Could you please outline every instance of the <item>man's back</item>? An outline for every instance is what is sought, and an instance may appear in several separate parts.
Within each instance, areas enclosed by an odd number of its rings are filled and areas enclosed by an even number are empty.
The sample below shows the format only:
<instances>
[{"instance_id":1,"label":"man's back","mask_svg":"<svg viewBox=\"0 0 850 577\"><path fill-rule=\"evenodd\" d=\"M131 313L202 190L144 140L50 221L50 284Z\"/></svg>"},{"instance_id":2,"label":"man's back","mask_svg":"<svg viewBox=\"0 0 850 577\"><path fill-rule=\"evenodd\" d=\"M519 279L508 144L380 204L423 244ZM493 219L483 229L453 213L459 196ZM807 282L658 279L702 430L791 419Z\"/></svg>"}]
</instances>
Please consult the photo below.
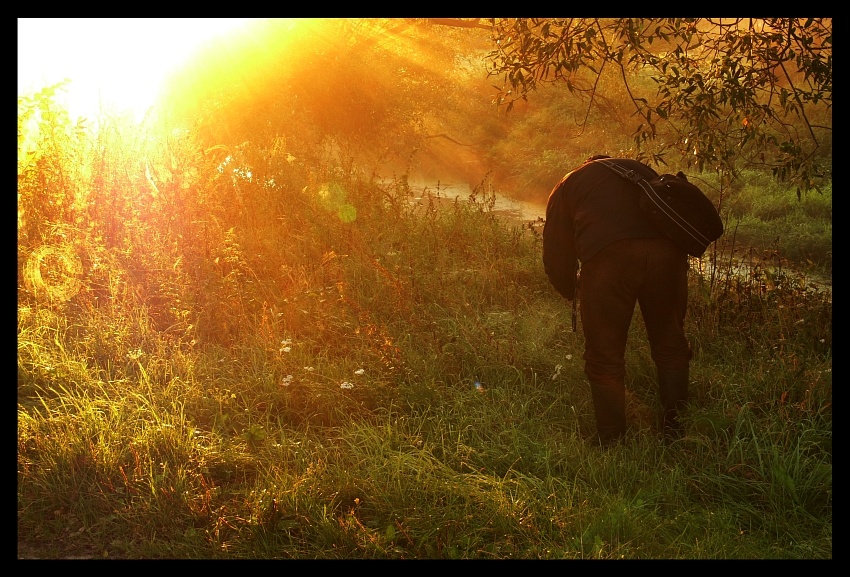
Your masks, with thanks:
<instances>
[{"instance_id":1,"label":"man's back","mask_svg":"<svg viewBox=\"0 0 850 577\"><path fill-rule=\"evenodd\" d=\"M563 182L564 206L566 213L563 217L573 221L577 256L583 262L588 260L601 249L614 242L628 238L654 238L661 235L647 219L639 207L637 190L635 185L620 177L601 164L591 162L570 173ZM637 161L629 159L618 159L618 162L650 179L657 176L653 170Z\"/></svg>"}]
</instances>

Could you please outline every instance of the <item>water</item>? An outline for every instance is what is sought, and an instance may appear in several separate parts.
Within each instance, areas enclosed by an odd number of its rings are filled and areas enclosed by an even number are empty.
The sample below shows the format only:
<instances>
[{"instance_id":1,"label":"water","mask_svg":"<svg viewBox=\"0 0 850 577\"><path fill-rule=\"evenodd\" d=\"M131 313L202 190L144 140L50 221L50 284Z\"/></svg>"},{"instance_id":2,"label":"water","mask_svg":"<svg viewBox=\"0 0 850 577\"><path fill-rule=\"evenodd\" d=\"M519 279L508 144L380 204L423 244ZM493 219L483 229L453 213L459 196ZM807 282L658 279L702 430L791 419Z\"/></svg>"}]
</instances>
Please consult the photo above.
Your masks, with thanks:
<instances>
[{"instance_id":1,"label":"water","mask_svg":"<svg viewBox=\"0 0 850 577\"><path fill-rule=\"evenodd\" d=\"M830 279L802 273L786 266L778 267L747 255L743 256L720 254L716 259L712 259L711 246L708 251L699 261L692 264L708 279L714 271L714 262L717 262L717 270L721 275L728 273L743 278L752 278L754 274L767 278L782 274L787 278L794 278L799 286L826 293L831 297L833 283ZM410 202L422 202L428 195L437 196L445 203L468 202L473 190L468 183L445 181L432 181L421 179L413 179L408 182L411 191L414 195ZM518 224L524 224L545 218L546 204L542 203L518 200L502 194L487 192L493 204L492 212ZM485 201L484 195L479 192L479 201Z\"/></svg>"},{"instance_id":2,"label":"water","mask_svg":"<svg viewBox=\"0 0 850 577\"><path fill-rule=\"evenodd\" d=\"M492 212L498 215L521 223L535 221L539 218L545 218L546 204L518 200L498 193L488 192L493 204ZM412 200L417 203L430 194L434 196L438 195L447 202L468 202L473 189L468 183L416 180L411 180L408 184L414 196ZM483 195L479 192L479 201L485 201Z\"/></svg>"},{"instance_id":3,"label":"water","mask_svg":"<svg viewBox=\"0 0 850 577\"><path fill-rule=\"evenodd\" d=\"M809 273L804 273L789 266L785 262L778 264L774 261L761 258L757 255L745 254L740 256L720 253L715 259L710 251L691 266L700 271L705 278L709 279L713 276L720 278L735 278L760 284L765 287L777 286L781 283L786 285L791 284L801 290L809 292L813 295L818 294L826 295L830 303L832 296L832 280Z\"/></svg>"}]
</instances>

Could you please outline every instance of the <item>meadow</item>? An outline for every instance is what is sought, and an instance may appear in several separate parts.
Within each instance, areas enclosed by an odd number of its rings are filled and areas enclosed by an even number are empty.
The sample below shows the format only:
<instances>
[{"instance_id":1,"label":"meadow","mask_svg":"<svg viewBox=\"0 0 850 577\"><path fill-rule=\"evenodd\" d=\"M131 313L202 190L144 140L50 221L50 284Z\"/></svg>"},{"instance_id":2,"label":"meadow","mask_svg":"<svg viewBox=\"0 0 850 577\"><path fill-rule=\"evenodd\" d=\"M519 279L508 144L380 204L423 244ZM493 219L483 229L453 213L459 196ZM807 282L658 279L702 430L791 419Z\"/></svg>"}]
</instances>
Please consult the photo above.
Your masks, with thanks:
<instances>
[{"instance_id":1,"label":"meadow","mask_svg":"<svg viewBox=\"0 0 850 577\"><path fill-rule=\"evenodd\" d=\"M832 559L832 292L802 272L831 277L831 190L797 199L792 191L754 173L726 212L727 231L703 262L692 261L687 331L695 352L684 437L666 445L658 435L654 368L639 313L634 318L627 352L630 432L622 444L604 451L588 440L595 429L589 389L583 370L581 330L571 332L571 307L549 285L541 265L540 222L510 222L493 213L492 183L484 182L466 199L442 203L440 189L414 190L403 172L386 183L321 156L291 155L287 145L199 148L187 132L148 133L112 118L93 133L68 122L47 91L19 105L18 232L17 532L19 558L228 559ZM751 264L745 275L732 265Z\"/></svg>"}]
</instances>

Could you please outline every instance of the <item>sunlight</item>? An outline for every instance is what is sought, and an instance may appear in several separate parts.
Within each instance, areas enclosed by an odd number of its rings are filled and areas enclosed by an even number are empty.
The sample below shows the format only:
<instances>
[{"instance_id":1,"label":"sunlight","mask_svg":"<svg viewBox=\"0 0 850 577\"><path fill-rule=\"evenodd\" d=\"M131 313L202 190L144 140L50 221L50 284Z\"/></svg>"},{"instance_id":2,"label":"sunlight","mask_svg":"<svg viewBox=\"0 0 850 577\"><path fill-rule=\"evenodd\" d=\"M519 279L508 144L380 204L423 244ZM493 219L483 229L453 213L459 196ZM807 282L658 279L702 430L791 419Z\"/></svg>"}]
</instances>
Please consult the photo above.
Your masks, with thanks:
<instances>
[{"instance_id":1,"label":"sunlight","mask_svg":"<svg viewBox=\"0 0 850 577\"><path fill-rule=\"evenodd\" d=\"M18 18L18 96L27 95L66 79L71 81L66 90L65 101L73 121L79 117L96 118L100 112L131 113L139 122L153 104L166 74L182 63L203 42L236 29L256 19L241 18Z\"/></svg>"}]
</instances>

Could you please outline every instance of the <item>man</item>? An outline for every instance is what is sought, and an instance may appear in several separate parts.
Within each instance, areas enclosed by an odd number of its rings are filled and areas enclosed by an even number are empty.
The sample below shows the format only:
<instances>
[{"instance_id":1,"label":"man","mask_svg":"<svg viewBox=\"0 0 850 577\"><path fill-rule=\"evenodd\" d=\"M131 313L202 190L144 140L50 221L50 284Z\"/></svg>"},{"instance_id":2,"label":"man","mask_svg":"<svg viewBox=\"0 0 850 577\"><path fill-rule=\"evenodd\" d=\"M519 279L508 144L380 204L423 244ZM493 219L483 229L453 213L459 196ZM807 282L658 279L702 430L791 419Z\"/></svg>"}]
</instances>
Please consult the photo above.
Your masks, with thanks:
<instances>
[{"instance_id":1,"label":"man","mask_svg":"<svg viewBox=\"0 0 850 577\"><path fill-rule=\"evenodd\" d=\"M543 259L545 271L554 288L569 301L575 299L577 260L582 264L578 289L581 305L581 318L585 341L585 371L590 383L599 442L604 446L616 443L626 432L625 395L625 352L628 333L636 303L640 305L656 370L662 408L661 427L666 438L674 437L680 428L677 416L688 398L689 367L692 351L684 331L684 324L688 295L688 255L655 229L639 208L637 186L594 160L610 157L598 154L566 175L550 193L543 234ZM633 159L617 159L618 163L650 180L659 177L653 169ZM680 173L673 178L686 178Z\"/></svg>"}]
</instances>

